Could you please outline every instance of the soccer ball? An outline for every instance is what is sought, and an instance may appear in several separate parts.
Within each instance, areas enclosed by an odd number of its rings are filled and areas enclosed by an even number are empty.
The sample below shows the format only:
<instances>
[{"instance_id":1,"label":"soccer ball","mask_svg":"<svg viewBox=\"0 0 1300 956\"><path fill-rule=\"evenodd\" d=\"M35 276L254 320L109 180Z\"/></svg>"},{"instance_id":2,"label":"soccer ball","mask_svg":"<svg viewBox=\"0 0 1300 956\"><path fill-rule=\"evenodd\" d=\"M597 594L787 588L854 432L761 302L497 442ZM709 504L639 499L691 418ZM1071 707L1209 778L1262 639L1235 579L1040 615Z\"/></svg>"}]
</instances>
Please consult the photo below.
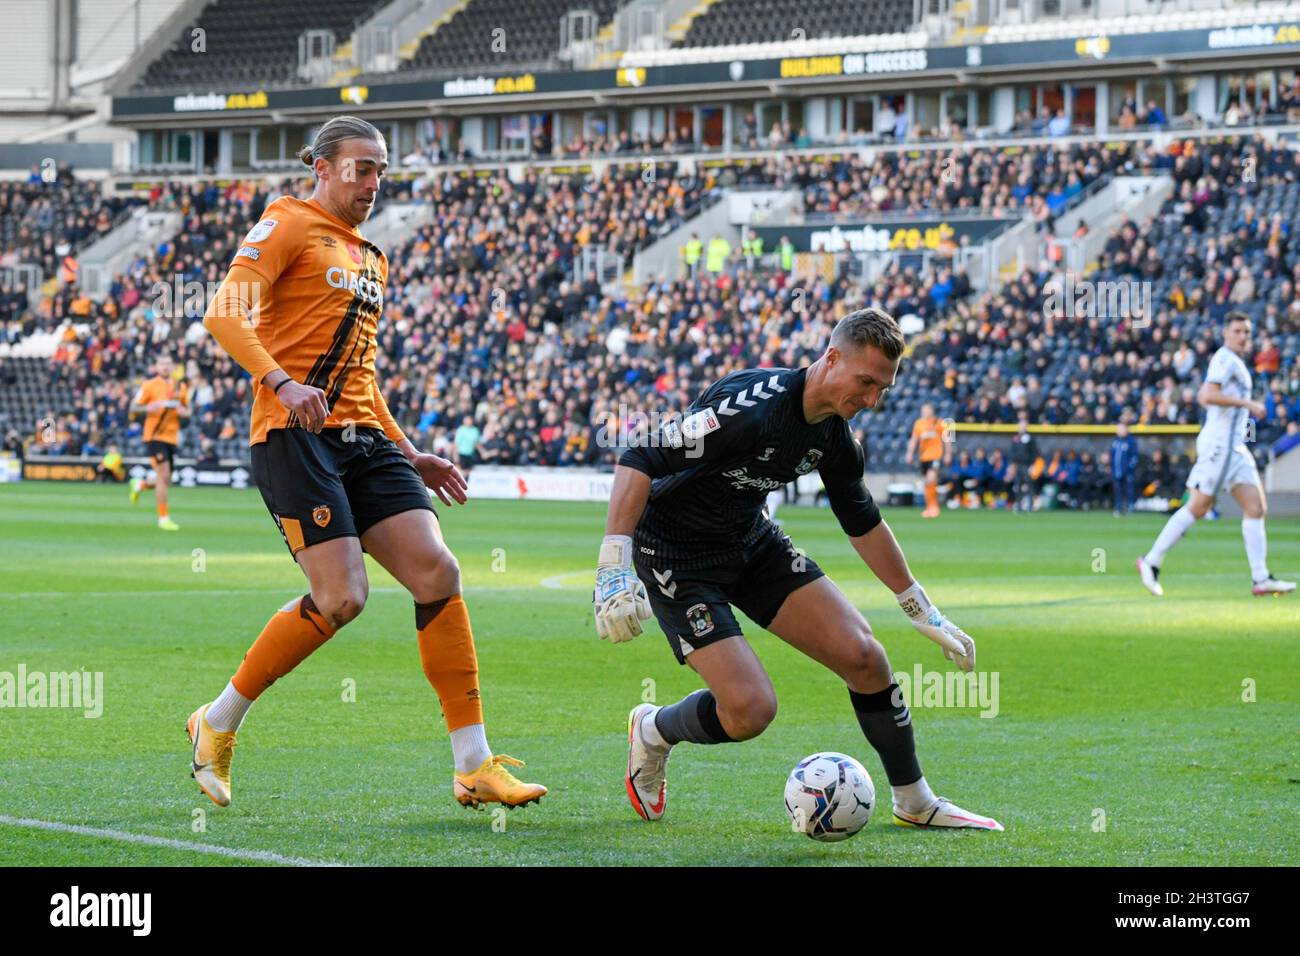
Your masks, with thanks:
<instances>
[{"instance_id":1,"label":"soccer ball","mask_svg":"<svg viewBox=\"0 0 1300 956\"><path fill-rule=\"evenodd\" d=\"M875 803L875 790L870 775L859 761L842 753L821 752L802 759L790 773L785 788L785 805L794 829L817 841L838 842L849 838L868 823Z\"/></svg>"}]
</instances>

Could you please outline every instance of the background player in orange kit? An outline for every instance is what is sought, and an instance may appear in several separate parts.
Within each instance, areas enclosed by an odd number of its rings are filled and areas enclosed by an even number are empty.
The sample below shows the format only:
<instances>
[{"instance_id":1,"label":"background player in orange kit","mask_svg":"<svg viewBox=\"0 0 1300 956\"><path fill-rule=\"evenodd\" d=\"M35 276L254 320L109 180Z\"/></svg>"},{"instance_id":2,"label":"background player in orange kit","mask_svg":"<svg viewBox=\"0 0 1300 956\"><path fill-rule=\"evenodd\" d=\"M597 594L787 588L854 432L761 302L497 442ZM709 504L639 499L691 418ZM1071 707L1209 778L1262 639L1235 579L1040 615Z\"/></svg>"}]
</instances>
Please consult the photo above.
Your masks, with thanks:
<instances>
[{"instance_id":1,"label":"background player in orange kit","mask_svg":"<svg viewBox=\"0 0 1300 956\"><path fill-rule=\"evenodd\" d=\"M915 421L907 448L905 458L907 465L917 461L923 479L926 506L922 516L929 518L938 517L940 513L938 497L938 470L940 463L947 465L951 463L951 445L946 446L943 440L944 421L935 417L934 406L926 402L922 405L920 417Z\"/></svg>"},{"instance_id":2,"label":"background player in orange kit","mask_svg":"<svg viewBox=\"0 0 1300 956\"><path fill-rule=\"evenodd\" d=\"M143 436L155 473L155 479L133 479L129 498L134 505L143 491L153 489L155 497L159 529L176 532L180 527L169 517L169 487L179 435L181 419L191 416L187 388L184 382L176 382L173 377L174 363L169 355L163 355L156 361L154 377L145 381L131 404L132 414L146 414Z\"/></svg>"},{"instance_id":3,"label":"background player in orange kit","mask_svg":"<svg viewBox=\"0 0 1300 956\"><path fill-rule=\"evenodd\" d=\"M506 768L522 762L490 752L485 735L474 644L456 559L443 541L427 488L447 504L466 501L466 482L451 461L416 450L391 416L374 376L375 341L388 275L386 255L356 229L372 211L388 159L380 131L363 120L342 115L327 122L300 156L318 177L314 193L305 201L284 195L271 203L245 239L204 318L204 325L256 383L250 438L254 479L290 550L310 581L310 593L289 602L270 620L217 700L195 709L186 726L193 745L192 774L208 796L223 807L230 802L230 763L237 729L254 700L360 613L369 595L363 548L412 593L419 651L427 677L441 701L455 760L454 795L462 805L476 807L491 801L516 806L539 800L547 788L518 781Z\"/></svg>"}]
</instances>

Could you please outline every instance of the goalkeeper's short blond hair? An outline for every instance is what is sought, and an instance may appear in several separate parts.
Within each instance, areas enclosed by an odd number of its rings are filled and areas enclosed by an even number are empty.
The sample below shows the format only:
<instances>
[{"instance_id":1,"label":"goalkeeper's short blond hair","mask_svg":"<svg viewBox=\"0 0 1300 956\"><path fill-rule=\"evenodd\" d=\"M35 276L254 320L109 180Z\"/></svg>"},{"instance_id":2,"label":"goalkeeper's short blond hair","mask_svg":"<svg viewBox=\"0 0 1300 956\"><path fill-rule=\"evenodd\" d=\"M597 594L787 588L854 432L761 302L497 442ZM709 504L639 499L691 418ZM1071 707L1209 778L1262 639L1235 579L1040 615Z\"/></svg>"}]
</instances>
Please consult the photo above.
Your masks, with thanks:
<instances>
[{"instance_id":1,"label":"goalkeeper's short blond hair","mask_svg":"<svg viewBox=\"0 0 1300 956\"><path fill-rule=\"evenodd\" d=\"M900 328L894 318L883 310L876 308L865 308L844 316L836 325L831 336L830 345L842 351L856 350L869 345L875 346L891 361L898 359L904 351L905 341Z\"/></svg>"}]
</instances>

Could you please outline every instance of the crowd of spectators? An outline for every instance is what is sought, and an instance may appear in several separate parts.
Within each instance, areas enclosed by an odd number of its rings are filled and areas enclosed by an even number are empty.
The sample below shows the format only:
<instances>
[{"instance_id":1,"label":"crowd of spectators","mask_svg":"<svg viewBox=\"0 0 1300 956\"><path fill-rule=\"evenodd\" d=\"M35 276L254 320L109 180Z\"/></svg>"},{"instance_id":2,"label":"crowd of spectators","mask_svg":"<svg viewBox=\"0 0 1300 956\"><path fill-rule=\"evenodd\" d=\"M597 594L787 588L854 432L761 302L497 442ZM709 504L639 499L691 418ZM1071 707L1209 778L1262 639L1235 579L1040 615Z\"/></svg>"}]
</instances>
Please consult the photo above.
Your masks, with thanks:
<instances>
[{"instance_id":1,"label":"crowd of spectators","mask_svg":"<svg viewBox=\"0 0 1300 956\"><path fill-rule=\"evenodd\" d=\"M75 254L121 224L142 199L105 194L101 181L77 179L68 167L33 166L26 179L0 181L0 331L19 319L27 308L30 293L28 273L15 271L14 266L33 267L36 284L52 291L65 279L76 281Z\"/></svg>"},{"instance_id":2,"label":"crowd of spectators","mask_svg":"<svg viewBox=\"0 0 1300 956\"><path fill-rule=\"evenodd\" d=\"M1164 448L1154 447L1149 454L1141 456L1129 480L1128 498L1120 489L1124 480L1115 470L1111 452L1061 448L1045 453L1037 453L1025 463L1015 462L1011 454L998 447L988 449L982 444L960 450L941 475L940 489L947 507L1035 510L1042 508L1064 508L1082 510L1109 509L1118 514L1132 509L1136 502L1149 501L1152 508L1166 509L1171 499L1180 499L1192 463L1186 455L1169 454Z\"/></svg>"},{"instance_id":3,"label":"crowd of spectators","mask_svg":"<svg viewBox=\"0 0 1300 956\"><path fill-rule=\"evenodd\" d=\"M885 97L873 113L871 125L842 130L832 136L813 136L806 126L777 120L764 128L751 110L737 116L731 148L738 150L841 148L947 141L960 144L995 135L990 127L972 131L960 114L937 126L914 126L904 108L904 100ZM692 154L721 151L722 144L700 142L689 127L671 128L658 132L609 131L603 120L594 120L589 131L567 138L556 137L539 125L528 135L528 156L535 159L587 159L636 155ZM1300 121L1300 72L1290 84L1280 83L1275 101L1256 108L1237 91L1223 103L1220 115L1223 126L1240 127ZM1154 98L1142 103L1131 94L1120 98L1109 127L1118 132L1201 129L1207 120L1191 109L1172 116ZM1017 110L1009 129L996 135L1001 138L1062 137L1093 131L1073 121L1062 106ZM453 150L433 141L410 150L402 159L406 166L480 160L461 140Z\"/></svg>"},{"instance_id":4,"label":"crowd of spectators","mask_svg":"<svg viewBox=\"0 0 1300 956\"><path fill-rule=\"evenodd\" d=\"M1300 369L1295 361L1300 323L1300 261L1289 233L1272 215L1243 212L1226 222L1214 200L1260 203L1294 179L1295 167L1253 139L1122 153L1096 147L1044 148L1011 158L978 150L958 155L953 182L935 181L943 153L872 170L792 159L687 172L671 163L659 164L648 181L640 164L609 168L599 177L532 173L515 183L502 173L443 172L401 184L399 194L429 203L431 218L390 252L390 282L378 335L377 368L392 411L416 443L470 464L609 464L648 414L681 411L712 379L751 365L799 366L817 357L838 317L868 304L923 321L890 400L873 417L860 419L872 467L887 470L901 459L901 444L920 401L934 401L942 414L973 422L1015 422L1022 411L1036 424L1197 423L1195 392L1216 341L1221 306L1248 275L1258 281L1260 333L1252 363L1268 399L1259 441L1286 439L1300 415ZM1176 263L1153 251L1151 224L1125 224L1104 253L1103 274L1155 274L1176 281L1144 328L1111 318L1065 319L1046 307L1051 267L1028 270L995 292L975 296L961 270L942 267L923 275L897 264L868 284L848 278L798 279L787 269L755 268L738 256L722 272L653 281L637 292L570 279L584 247L630 255L689 218L732 181L768 181L801 186L811 207L864 212L858 191L889 190L877 207L905 209L929 202L996 207L1023 182L1035 196L1066 178L1167 168L1179 186L1160 218L1192 251ZM308 194L309 181L273 185L244 182L158 186L148 202L183 213L181 233L129 266L99 304L68 284L22 322L62 334L49 368L50 383L71 390L73 407L51 409L36 429L33 451L95 453L113 444L138 455L138 425L126 415L131 395L155 354L169 348L189 384L196 412L183 440L189 453L242 458L251 393L247 377L212 343L200 323L201 309L162 309L157 290L185 282L218 283L234 250L274 193ZM1070 499L1091 504L1106 462L1068 450L1043 459L1036 481L1049 480ZM996 467L963 477L1000 494ZM1258 162L1253 182L1239 175L1247 150ZM1186 215L1205 185L1204 220ZM29 436L34 423L15 423Z\"/></svg>"}]
</instances>

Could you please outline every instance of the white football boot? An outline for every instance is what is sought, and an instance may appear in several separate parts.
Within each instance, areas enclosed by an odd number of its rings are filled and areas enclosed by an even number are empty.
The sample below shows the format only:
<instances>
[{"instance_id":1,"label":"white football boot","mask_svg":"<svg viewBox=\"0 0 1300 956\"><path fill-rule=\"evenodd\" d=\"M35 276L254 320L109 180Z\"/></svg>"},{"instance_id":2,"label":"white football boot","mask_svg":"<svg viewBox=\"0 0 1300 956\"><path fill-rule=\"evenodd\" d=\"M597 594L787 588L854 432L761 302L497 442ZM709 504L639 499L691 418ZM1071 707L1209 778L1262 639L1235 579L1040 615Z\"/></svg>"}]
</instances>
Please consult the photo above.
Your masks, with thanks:
<instances>
[{"instance_id":1,"label":"white football boot","mask_svg":"<svg viewBox=\"0 0 1300 956\"><path fill-rule=\"evenodd\" d=\"M1297 586L1295 582L1280 580L1269 574L1265 579L1255 582L1252 587L1252 593L1256 596L1265 596L1271 594L1275 596L1289 593L1295 590Z\"/></svg>"},{"instance_id":2,"label":"white football boot","mask_svg":"<svg viewBox=\"0 0 1300 956\"><path fill-rule=\"evenodd\" d=\"M1144 586L1155 596L1163 596L1163 588L1158 579L1160 568L1146 562L1145 557L1139 557L1136 562L1136 566Z\"/></svg>"},{"instance_id":3,"label":"white football boot","mask_svg":"<svg viewBox=\"0 0 1300 956\"><path fill-rule=\"evenodd\" d=\"M653 747L647 743L641 729L641 720L649 715L651 720L659 708L651 704L640 704L630 712L628 720L628 737L629 749L628 766L625 783L629 799L639 816L648 821L658 820L663 816L666 806L666 767L672 747Z\"/></svg>"},{"instance_id":4,"label":"white football boot","mask_svg":"<svg viewBox=\"0 0 1300 956\"><path fill-rule=\"evenodd\" d=\"M940 795L932 807L918 813L905 812L895 805L893 810L894 824L898 826L920 828L968 828L995 831L1004 831L1003 826L994 819L964 810Z\"/></svg>"}]
</instances>

